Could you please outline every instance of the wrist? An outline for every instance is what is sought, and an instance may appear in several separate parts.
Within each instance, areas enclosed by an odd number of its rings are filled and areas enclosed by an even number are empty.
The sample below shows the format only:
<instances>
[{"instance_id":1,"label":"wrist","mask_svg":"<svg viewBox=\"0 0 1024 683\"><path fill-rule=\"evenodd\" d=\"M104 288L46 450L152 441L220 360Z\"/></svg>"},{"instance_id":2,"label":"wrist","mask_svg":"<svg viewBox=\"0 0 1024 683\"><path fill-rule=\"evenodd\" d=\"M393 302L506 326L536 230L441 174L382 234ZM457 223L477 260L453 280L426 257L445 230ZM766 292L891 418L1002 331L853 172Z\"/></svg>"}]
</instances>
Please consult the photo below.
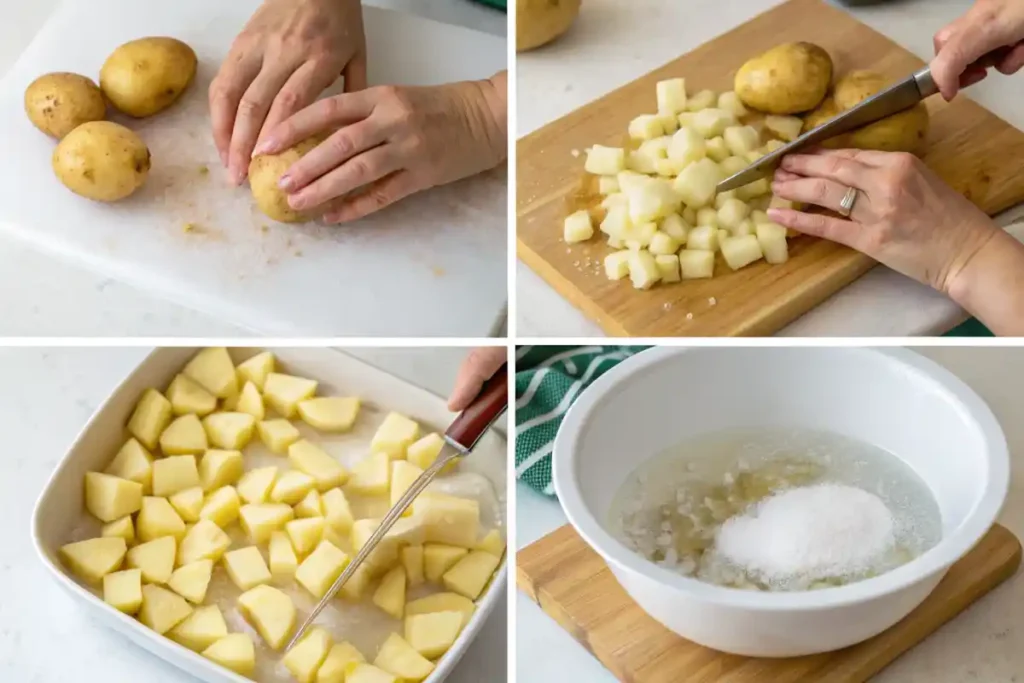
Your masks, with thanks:
<instances>
[{"instance_id":1,"label":"wrist","mask_svg":"<svg viewBox=\"0 0 1024 683\"><path fill-rule=\"evenodd\" d=\"M1024 334L1024 245L1002 230L997 230L963 267L951 281L947 293L951 299L983 323L994 333L1001 336L1019 336Z\"/></svg>"},{"instance_id":2,"label":"wrist","mask_svg":"<svg viewBox=\"0 0 1024 683\"><path fill-rule=\"evenodd\" d=\"M458 84L465 124L473 140L477 141L481 148L481 171L495 167L507 158L507 111L504 94L491 79L477 81L471 81Z\"/></svg>"}]
</instances>

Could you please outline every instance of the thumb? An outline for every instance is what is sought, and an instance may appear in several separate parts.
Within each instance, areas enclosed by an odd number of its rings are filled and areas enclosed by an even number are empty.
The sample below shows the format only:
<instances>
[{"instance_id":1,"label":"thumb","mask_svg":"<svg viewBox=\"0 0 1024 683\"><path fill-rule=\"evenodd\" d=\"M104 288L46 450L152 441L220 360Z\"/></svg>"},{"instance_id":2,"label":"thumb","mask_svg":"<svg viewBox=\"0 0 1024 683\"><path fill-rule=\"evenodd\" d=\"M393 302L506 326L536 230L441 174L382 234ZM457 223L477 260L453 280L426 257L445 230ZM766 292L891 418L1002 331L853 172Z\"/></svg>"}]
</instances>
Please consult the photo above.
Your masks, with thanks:
<instances>
[{"instance_id":1,"label":"thumb","mask_svg":"<svg viewBox=\"0 0 1024 683\"><path fill-rule=\"evenodd\" d=\"M344 79L344 92L350 93L366 89L368 87L367 72L367 61L365 51L357 52L344 68L342 72Z\"/></svg>"},{"instance_id":2,"label":"thumb","mask_svg":"<svg viewBox=\"0 0 1024 683\"><path fill-rule=\"evenodd\" d=\"M988 44L987 37L977 28L969 24L960 31L952 35L940 49L930 66L932 76L944 98L949 101L957 94L961 86L961 76L970 65L992 49Z\"/></svg>"},{"instance_id":3,"label":"thumb","mask_svg":"<svg viewBox=\"0 0 1024 683\"><path fill-rule=\"evenodd\" d=\"M448 406L451 411L458 411L463 410L476 398L484 384L507 361L507 351L505 347L479 347L472 350L460 367L458 372L453 390L449 398Z\"/></svg>"}]
</instances>

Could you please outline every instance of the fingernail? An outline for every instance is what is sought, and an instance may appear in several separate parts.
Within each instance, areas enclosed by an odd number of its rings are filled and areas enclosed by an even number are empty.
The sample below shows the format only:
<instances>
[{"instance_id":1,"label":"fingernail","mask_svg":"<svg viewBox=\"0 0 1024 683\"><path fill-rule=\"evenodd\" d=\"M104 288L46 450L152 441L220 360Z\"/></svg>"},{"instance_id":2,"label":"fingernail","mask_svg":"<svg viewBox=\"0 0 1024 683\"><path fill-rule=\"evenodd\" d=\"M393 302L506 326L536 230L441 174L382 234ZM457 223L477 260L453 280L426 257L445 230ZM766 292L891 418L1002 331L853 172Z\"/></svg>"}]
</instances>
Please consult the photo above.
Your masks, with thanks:
<instances>
[{"instance_id":1,"label":"fingernail","mask_svg":"<svg viewBox=\"0 0 1024 683\"><path fill-rule=\"evenodd\" d=\"M777 219L781 218L782 214L781 210L777 208L769 208L766 212L769 217L773 219Z\"/></svg>"},{"instance_id":2,"label":"fingernail","mask_svg":"<svg viewBox=\"0 0 1024 683\"><path fill-rule=\"evenodd\" d=\"M291 191L294 187L295 184L293 179L289 174L285 174L280 177L278 183L278 187L285 191Z\"/></svg>"},{"instance_id":3,"label":"fingernail","mask_svg":"<svg viewBox=\"0 0 1024 683\"><path fill-rule=\"evenodd\" d=\"M275 147L275 143L272 138L268 138L258 143L254 149L251 156L253 157L271 152Z\"/></svg>"},{"instance_id":4,"label":"fingernail","mask_svg":"<svg viewBox=\"0 0 1024 683\"><path fill-rule=\"evenodd\" d=\"M294 194L288 196L287 200L289 205L292 209L299 210L305 207L308 203L305 196L301 194Z\"/></svg>"}]
</instances>

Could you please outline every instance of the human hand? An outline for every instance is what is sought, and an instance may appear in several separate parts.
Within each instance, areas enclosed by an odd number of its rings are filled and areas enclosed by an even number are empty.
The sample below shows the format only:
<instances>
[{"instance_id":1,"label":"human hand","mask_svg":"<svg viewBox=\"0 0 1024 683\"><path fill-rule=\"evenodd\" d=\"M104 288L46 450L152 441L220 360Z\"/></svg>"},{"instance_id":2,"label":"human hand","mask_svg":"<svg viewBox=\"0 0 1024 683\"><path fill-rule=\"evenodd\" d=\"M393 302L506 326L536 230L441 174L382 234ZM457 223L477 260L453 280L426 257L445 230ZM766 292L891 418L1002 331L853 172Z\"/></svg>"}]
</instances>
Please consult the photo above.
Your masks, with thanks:
<instances>
[{"instance_id":1,"label":"human hand","mask_svg":"<svg viewBox=\"0 0 1024 683\"><path fill-rule=\"evenodd\" d=\"M296 210L307 210L344 196L340 202L333 202L324 222L337 223L358 219L418 191L452 182L498 166L507 154L507 123L505 73L487 81L464 82L431 87L406 87L382 86L322 99L271 129L257 147L256 153L276 153L314 135L338 128L321 144L300 159L281 178L278 185L289 194L289 205Z\"/></svg>"},{"instance_id":2,"label":"human hand","mask_svg":"<svg viewBox=\"0 0 1024 683\"><path fill-rule=\"evenodd\" d=\"M1001 231L982 211L947 185L918 159L910 154L855 150L830 150L784 157L772 185L773 193L781 198L807 203L837 211L849 186L859 191L849 219L782 209L769 209L768 214L776 222L792 229L847 245L904 274L945 293L950 292L960 274L978 252Z\"/></svg>"},{"instance_id":3,"label":"human hand","mask_svg":"<svg viewBox=\"0 0 1024 683\"><path fill-rule=\"evenodd\" d=\"M1019 0L977 0L968 12L936 33L933 40L936 56L931 63L931 73L944 98L949 102L961 88L969 86L985 78L988 67L995 67L1003 74L1012 74L1024 67L1024 4ZM992 52L992 59L981 59Z\"/></svg>"},{"instance_id":4,"label":"human hand","mask_svg":"<svg viewBox=\"0 0 1024 683\"><path fill-rule=\"evenodd\" d=\"M253 149L262 134L310 104L342 74L346 93L366 88L366 49L360 0L265 0L236 38L227 57L208 90L214 140L230 180L237 185L245 179Z\"/></svg>"},{"instance_id":5,"label":"human hand","mask_svg":"<svg viewBox=\"0 0 1024 683\"><path fill-rule=\"evenodd\" d=\"M472 350L461 365L457 375L453 390L449 398L448 407L451 411L456 412L465 409L476 398L486 381L490 379L501 366L507 362L507 349L503 347L479 347Z\"/></svg>"}]
</instances>

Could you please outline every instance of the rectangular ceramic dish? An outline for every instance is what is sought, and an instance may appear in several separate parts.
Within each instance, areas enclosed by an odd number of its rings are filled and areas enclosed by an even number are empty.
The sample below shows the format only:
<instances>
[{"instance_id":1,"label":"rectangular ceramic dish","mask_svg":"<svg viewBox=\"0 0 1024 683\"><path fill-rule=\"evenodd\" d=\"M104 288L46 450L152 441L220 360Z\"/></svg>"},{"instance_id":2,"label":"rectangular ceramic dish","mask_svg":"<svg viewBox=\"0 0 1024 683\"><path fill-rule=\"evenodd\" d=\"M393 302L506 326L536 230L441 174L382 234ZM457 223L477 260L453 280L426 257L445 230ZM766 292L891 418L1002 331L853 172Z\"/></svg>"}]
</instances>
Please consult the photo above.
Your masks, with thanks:
<instances>
[{"instance_id":1,"label":"rectangular ceramic dish","mask_svg":"<svg viewBox=\"0 0 1024 683\"><path fill-rule=\"evenodd\" d=\"M197 350L192 348L160 348L153 351L114 391L93 415L57 467L37 501L32 520L32 535L41 560L60 586L81 602L98 621L120 632L140 646L207 683L244 683L250 680L233 673L149 629L105 603L99 595L75 580L59 560L58 551L63 544L83 537L83 520L89 518L83 506L85 472L104 469L126 437L125 424L145 388L166 386ZM394 409L441 433L452 418L441 398L334 349L300 348L272 349L283 371L319 380L318 395L359 395L363 400L363 412L372 414ZM477 603L478 609L449 652L442 657L426 683L440 683L447 678L466 651L498 601L506 599L507 555ZM479 442L472 455L460 464L460 470L481 475L492 483L500 510L496 510L503 535L506 505L507 457L506 440L492 430ZM264 349L231 349L236 364ZM341 440L370 439L364 428L361 435L357 425L352 434L340 435ZM307 605L297 605L301 616L309 610Z\"/></svg>"}]
</instances>

